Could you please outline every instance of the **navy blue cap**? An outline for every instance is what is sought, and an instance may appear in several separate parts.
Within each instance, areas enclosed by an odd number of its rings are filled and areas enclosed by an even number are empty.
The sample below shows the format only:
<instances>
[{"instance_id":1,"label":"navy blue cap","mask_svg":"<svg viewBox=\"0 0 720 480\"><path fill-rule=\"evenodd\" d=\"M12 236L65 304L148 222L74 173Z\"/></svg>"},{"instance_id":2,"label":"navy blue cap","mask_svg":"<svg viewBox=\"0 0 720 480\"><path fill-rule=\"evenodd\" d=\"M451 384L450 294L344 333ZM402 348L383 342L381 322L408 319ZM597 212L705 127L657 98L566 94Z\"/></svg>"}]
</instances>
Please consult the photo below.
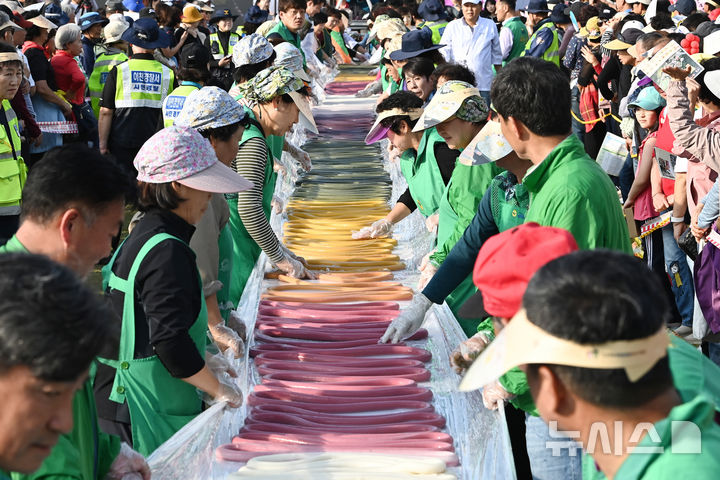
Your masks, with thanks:
<instances>
[{"instance_id":1,"label":"navy blue cap","mask_svg":"<svg viewBox=\"0 0 720 480\"><path fill-rule=\"evenodd\" d=\"M549 13L550 11L546 0L529 0L526 10L529 13Z\"/></svg>"},{"instance_id":2,"label":"navy blue cap","mask_svg":"<svg viewBox=\"0 0 720 480\"><path fill-rule=\"evenodd\" d=\"M412 58L429 51L437 50L445 45L434 45L432 41L432 31L426 26L421 29L412 30L403 34L401 42L401 49L394 51L389 54L389 59L398 61Z\"/></svg>"},{"instance_id":3,"label":"navy blue cap","mask_svg":"<svg viewBox=\"0 0 720 480\"><path fill-rule=\"evenodd\" d=\"M418 15L426 21L433 22L441 20L446 20L448 17L444 3L440 0L424 0L418 7Z\"/></svg>"},{"instance_id":4,"label":"navy blue cap","mask_svg":"<svg viewBox=\"0 0 720 480\"><path fill-rule=\"evenodd\" d=\"M244 19L244 23L250 23L261 24L268 20L269 12L266 10L262 10L256 5L252 5L248 10L245 15Z\"/></svg>"},{"instance_id":5,"label":"navy blue cap","mask_svg":"<svg viewBox=\"0 0 720 480\"><path fill-rule=\"evenodd\" d=\"M98 24L106 25L109 21L108 19L101 16L96 12L90 12L81 16L79 20L78 24L81 29L81 31L85 31L93 25Z\"/></svg>"},{"instance_id":6,"label":"navy blue cap","mask_svg":"<svg viewBox=\"0 0 720 480\"><path fill-rule=\"evenodd\" d=\"M668 11L672 12L675 11L682 15L687 16L694 12L697 8L696 4L694 0L678 0L675 4L668 7Z\"/></svg>"},{"instance_id":7,"label":"navy blue cap","mask_svg":"<svg viewBox=\"0 0 720 480\"><path fill-rule=\"evenodd\" d=\"M127 29L123 34L121 39L131 44L145 49L166 48L170 46L170 36L164 31L160 29L156 21L150 17L143 17L135 21L132 27Z\"/></svg>"}]
</instances>

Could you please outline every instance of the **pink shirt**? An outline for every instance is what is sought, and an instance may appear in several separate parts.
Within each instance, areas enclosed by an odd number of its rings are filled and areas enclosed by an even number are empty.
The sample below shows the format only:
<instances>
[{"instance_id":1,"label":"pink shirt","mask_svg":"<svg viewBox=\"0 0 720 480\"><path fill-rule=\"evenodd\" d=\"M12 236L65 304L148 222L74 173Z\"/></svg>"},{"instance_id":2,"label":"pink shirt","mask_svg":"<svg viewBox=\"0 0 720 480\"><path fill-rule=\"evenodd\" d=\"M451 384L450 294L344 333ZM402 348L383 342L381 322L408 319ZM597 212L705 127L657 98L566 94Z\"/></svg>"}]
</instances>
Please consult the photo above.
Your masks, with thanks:
<instances>
[{"instance_id":1,"label":"pink shirt","mask_svg":"<svg viewBox=\"0 0 720 480\"><path fill-rule=\"evenodd\" d=\"M649 184L648 187L636 198L634 206L634 220L643 221L657 216L652 200L652 188ZM638 171L643 160L643 153L646 142L651 138L655 138L657 135L657 131L647 134L647 136L643 141L639 150Z\"/></svg>"}]
</instances>

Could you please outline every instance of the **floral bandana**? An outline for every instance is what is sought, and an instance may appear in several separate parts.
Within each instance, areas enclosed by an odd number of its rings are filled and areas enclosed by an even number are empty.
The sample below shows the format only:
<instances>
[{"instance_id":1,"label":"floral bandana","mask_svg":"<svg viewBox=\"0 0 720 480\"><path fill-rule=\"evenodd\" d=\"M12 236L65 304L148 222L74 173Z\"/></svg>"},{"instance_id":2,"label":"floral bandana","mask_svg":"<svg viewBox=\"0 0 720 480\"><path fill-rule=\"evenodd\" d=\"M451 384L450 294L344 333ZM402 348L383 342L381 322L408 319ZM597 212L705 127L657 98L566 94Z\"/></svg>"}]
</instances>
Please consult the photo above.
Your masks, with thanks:
<instances>
[{"instance_id":1,"label":"floral bandana","mask_svg":"<svg viewBox=\"0 0 720 480\"><path fill-rule=\"evenodd\" d=\"M233 48L232 60L235 67L246 65L259 63L268 59L274 51L272 46L265 37L256 33L242 37Z\"/></svg>"},{"instance_id":2,"label":"floral bandana","mask_svg":"<svg viewBox=\"0 0 720 480\"><path fill-rule=\"evenodd\" d=\"M263 70L250 80L238 86L239 92L246 101L252 106L269 102L274 98L286 94L300 90L304 85L303 81L297 77L294 73L285 67L279 66L273 66Z\"/></svg>"},{"instance_id":3,"label":"floral bandana","mask_svg":"<svg viewBox=\"0 0 720 480\"><path fill-rule=\"evenodd\" d=\"M474 123L486 120L489 112L488 107L476 88L466 82L458 81L448 81L438 88L434 96L428 104L413 130L417 132L436 126L454 116L462 120Z\"/></svg>"},{"instance_id":4,"label":"floral bandana","mask_svg":"<svg viewBox=\"0 0 720 480\"><path fill-rule=\"evenodd\" d=\"M245 110L228 93L217 87L207 86L191 93L186 100L182 110L174 122L175 125L190 127L201 131L210 129L214 129L241 122L245 117Z\"/></svg>"}]
</instances>

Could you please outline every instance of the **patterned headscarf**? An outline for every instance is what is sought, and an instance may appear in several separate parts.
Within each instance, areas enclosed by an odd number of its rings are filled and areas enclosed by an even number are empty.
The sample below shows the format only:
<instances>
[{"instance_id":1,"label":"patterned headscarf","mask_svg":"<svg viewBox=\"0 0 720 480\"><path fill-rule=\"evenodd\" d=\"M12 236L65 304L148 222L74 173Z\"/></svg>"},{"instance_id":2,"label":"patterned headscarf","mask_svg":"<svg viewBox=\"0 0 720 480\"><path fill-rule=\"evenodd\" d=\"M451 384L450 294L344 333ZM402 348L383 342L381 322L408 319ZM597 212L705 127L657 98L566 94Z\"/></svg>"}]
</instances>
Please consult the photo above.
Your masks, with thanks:
<instances>
[{"instance_id":1,"label":"patterned headscarf","mask_svg":"<svg viewBox=\"0 0 720 480\"><path fill-rule=\"evenodd\" d=\"M483 98L479 96L475 96L466 98L458 110L455 114L456 117L467 122L476 123L487 120L489 112L487 105Z\"/></svg>"},{"instance_id":2,"label":"patterned headscarf","mask_svg":"<svg viewBox=\"0 0 720 480\"><path fill-rule=\"evenodd\" d=\"M270 102L274 98L292 92L300 90L304 85L303 81L293 74L294 73L285 67L279 66L272 66L263 70L250 80L238 86L239 92L246 101L252 106Z\"/></svg>"}]
</instances>

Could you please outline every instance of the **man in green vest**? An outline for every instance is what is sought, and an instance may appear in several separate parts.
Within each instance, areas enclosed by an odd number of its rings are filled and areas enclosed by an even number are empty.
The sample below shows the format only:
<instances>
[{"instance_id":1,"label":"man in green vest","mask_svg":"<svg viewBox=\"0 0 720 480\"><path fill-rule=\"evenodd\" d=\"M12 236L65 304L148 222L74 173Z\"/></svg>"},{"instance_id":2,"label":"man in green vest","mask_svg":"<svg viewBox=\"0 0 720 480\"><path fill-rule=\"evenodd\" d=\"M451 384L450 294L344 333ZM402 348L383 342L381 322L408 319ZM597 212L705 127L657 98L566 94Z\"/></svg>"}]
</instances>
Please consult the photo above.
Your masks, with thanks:
<instances>
[{"instance_id":1,"label":"man in green vest","mask_svg":"<svg viewBox=\"0 0 720 480\"><path fill-rule=\"evenodd\" d=\"M529 35L524 20L516 10L516 0L498 0L496 8L496 13L498 22L502 22L502 27L499 34L500 44L503 60L503 66L515 58L521 56L529 39Z\"/></svg>"},{"instance_id":2,"label":"man in green vest","mask_svg":"<svg viewBox=\"0 0 720 480\"><path fill-rule=\"evenodd\" d=\"M432 40L433 44L440 44L440 40L447 24L449 23L447 12L446 12L444 3L440 0L424 0L418 7L418 14L425 21L417 26L419 30L427 26L432 32Z\"/></svg>"},{"instance_id":3,"label":"man in green vest","mask_svg":"<svg viewBox=\"0 0 720 480\"><path fill-rule=\"evenodd\" d=\"M0 412L0 479L9 480L12 471L28 474L37 470L63 437L73 429L73 415L71 407L78 388L82 388L92 361L111 340L113 335L112 322L108 321L111 314L97 296L68 269L42 256L23 253L8 253L0 256L0 347L0 393L3 407ZM83 477L59 475L52 478L79 478ZM105 478L104 475L91 478Z\"/></svg>"},{"instance_id":4,"label":"man in green vest","mask_svg":"<svg viewBox=\"0 0 720 480\"><path fill-rule=\"evenodd\" d=\"M232 31L233 23L238 16L232 14L229 9L224 9L213 16L210 20L210 24L216 24L218 29L209 35L210 49L213 57L210 63L210 68L215 85L220 87L227 91L232 86L232 76L233 70L232 59L232 55L235 44L239 41L240 35Z\"/></svg>"},{"instance_id":5,"label":"man in green vest","mask_svg":"<svg viewBox=\"0 0 720 480\"><path fill-rule=\"evenodd\" d=\"M94 68L88 82L88 87L91 99L91 104L96 117L99 117L100 109L100 101L108 74L113 67L128 60L127 52L128 44L121 38L123 33L129 28L128 24L114 20L104 27L103 34L105 40L102 48L102 52L96 57Z\"/></svg>"},{"instance_id":6,"label":"man in green vest","mask_svg":"<svg viewBox=\"0 0 720 480\"><path fill-rule=\"evenodd\" d=\"M278 5L278 17L280 21L269 30L265 35L269 39L275 37L291 43L303 53L303 59L304 55L301 44L302 39L299 33L304 24L305 20L306 2L303 0L279 0Z\"/></svg>"},{"instance_id":7,"label":"man in green vest","mask_svg":"<svg viewBox=\"0 0 720 480\"><path fill-rule=\"evenodd\" d=\"M521 56L537 57L553 63L558 66L560 65L559 50L559 38L557 29L549 17L550 12L546 0L530 0L529 4L527 8L528 19L534 27L533 35L528 41Z\"/></svg>"},{"instance_id":8,"label":"man in green vest","mask_svg":"<svg viewBox=\"0 0 720 480\"><path fill-rule=\"evenodd\" d=\"M132 187L132 182L113 161L84 145L74 144L52 150L38 163L29 176L24 193L20 229L0 250L4 254L14 252L40 254L64 265L81 277L88 275L98 261L110 254L113 238L117 236L123 224L125 198ZM143 458L126 445L121 446L118 438L102 433L99 429L91 380L80 382L79 387L72 400L73 428L65 431L44 462L31 470L14 468L13 480L31 480L49 478L71 478L81 480L94 480L110 474L126 474L138 472L148 479L149 471ZM104 323L108 317L107 313L102 316ZM47 310L42 320L47 321Z\"/></svg>"},{"instance_id":9,"label":"man in green vest","mask_svg":"<svg viewBox=\"0 0 720 480\"><path fill-rule=\"evenodd\" d=\"M133 161L140 148L157 130L162 118L162 105L165 98L175 87L175 79L173 71L154 59L153 52L155 48L167 48L170 44L170 36L158 27L157 21L149 17L143 17L134 22L132 27L124 32L121 38L131 44L133 55L131 59L112 68L107 77L100 105L100 114L98 124L100 153L111 153L120 163L133 170Z\"/></svg>"},{"instance_id":10,"label":"man in green vest","mask_svg":"<svg viewBox=\"0 0 720 480\"><path fill-rule=\"evenodd\" d=\"M208 69L208 65L210 60L210 53L207 48L197 43L193 43L184 48L180 54L180 68L177 75L181 78L180 85L169 94L163 102L162 111L164 128L173 125L176 117L180 114L187 98L190 94L202 88L210 78L211 73Z\"/></svg>"}]
</instances>

